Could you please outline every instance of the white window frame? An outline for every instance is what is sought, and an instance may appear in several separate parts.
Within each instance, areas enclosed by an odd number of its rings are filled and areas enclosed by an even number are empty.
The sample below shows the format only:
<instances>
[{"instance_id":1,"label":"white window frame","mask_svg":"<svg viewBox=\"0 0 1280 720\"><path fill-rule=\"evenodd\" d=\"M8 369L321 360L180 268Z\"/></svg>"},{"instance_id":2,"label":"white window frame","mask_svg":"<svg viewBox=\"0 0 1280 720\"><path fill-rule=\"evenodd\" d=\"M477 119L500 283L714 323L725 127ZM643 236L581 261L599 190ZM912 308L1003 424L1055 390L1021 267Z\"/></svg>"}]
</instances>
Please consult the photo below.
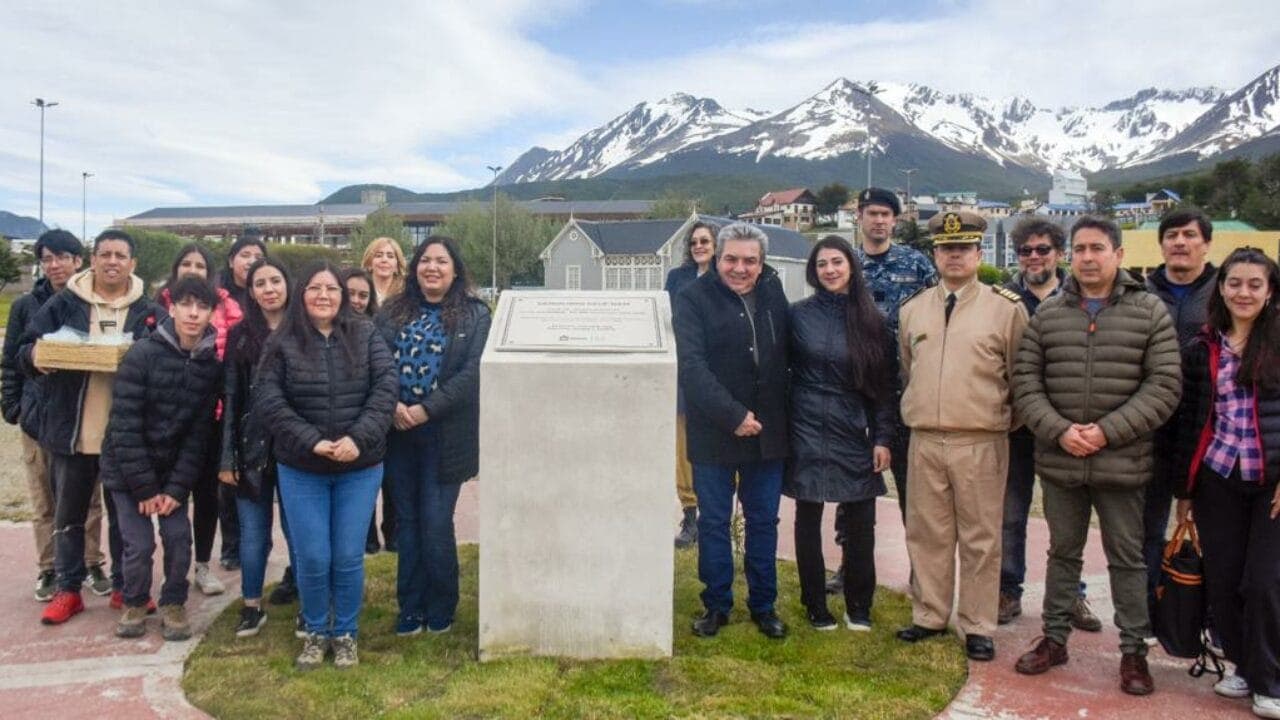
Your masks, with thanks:
<instances>
[{"instance_id":1,"label":"white window frame","mask_svg":"<svg viewBox=\"0 0 1280 720\"><path fill-rule=\"evenodd\" d=\"M581 290L581 265L576 264L565 266L565 281L564 286L566 290Z\"/></svg>"}]
</instances>

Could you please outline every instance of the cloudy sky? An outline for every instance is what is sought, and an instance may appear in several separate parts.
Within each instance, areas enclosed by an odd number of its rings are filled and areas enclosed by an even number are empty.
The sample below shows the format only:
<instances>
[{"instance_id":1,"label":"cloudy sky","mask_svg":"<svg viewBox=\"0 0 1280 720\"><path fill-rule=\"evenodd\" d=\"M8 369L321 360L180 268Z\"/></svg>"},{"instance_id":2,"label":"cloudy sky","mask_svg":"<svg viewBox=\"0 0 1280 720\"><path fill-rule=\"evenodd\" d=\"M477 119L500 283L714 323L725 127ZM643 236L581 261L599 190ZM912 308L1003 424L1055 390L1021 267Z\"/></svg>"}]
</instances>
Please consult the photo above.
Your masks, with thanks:
<instances>
[{"instance_id":1,"label":"cloudy sky","mask_svg":"<svg viewBox=\"0 0 1280 720\"><path fill-rule=\"evenodd\" d=\"M1272 0L1221 0L1211 6L1185 0L1098 2L1015 0L813 0L799 4L741 0L464 0L349 2L264 0L73 2L62 0L6 0L0 27L0 209L34 217L38 210L39 113L30 103L37 96L60 103L46 115L45 222L80 232L82 172L88 172L89 231L155 206L314 202L340 186L379 181L426 192L472 188L488 182L487 164L505 165L535 143L556 149L636 103L681 91L715 98L724 105L781 111L839 77L910 82L997 97L1019 94L1042 106L1100 105L1149 86L1174 89L1207 84L1233 90L1280 62L1280 36Z\"/></svg>"}]
</instances>

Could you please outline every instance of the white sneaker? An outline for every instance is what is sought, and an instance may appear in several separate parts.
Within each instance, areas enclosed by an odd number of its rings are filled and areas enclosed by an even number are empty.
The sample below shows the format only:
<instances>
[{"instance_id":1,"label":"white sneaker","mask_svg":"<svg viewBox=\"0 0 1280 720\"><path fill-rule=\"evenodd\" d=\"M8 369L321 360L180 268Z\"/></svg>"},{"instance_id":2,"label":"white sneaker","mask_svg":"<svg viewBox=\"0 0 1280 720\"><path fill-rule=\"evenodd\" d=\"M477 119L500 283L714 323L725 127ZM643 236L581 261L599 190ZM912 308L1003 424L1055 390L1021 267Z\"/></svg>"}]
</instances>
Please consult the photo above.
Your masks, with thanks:
<instances>
[{"instance_id":1,"label":"white sneaker","mask_svg":"<svg viewBox=\"0 0 1280 720\"><path fill-rule=\"evenodd\" d=\"M1266 718L1280 719L1280 698L1272 697L1254 693L1252 709L1255 715Z\"/></svg>"},{"instance_id":2,"label":"white sneaker","mask_svg":"<svg viewBox=\"0 0 1280 720\"><path fill-rule=\"evenodd\" d=\"M854 619L846 612L843 617L844 622L847 629L856 632L870 632L872 628L870 621L862 619Z\"/></svg>"},{"instance_id":3,"label":"white sneaker","mask_svg":"<svg viewBox=\"0 0 1280 720\"><path fill-rule=\"evenodd\" d=\"M195 563L194 585L205 595L217 595L225 592L225 587L221 581L211 573L207 563Z\"/></svg>"},{"instance_id":4,"label":"white sneaker","mask_svg":"<svg viewBox=\"0 0 1280 720\"><path fill-rule=\"evenodd\" d=\"M1223 679L1214 684L1213 688L1214 692L1221 696L1231 698L1244 698L1250 696L1250 689L1248 683L1244 679L1232 672L1223 677Z\"/></svg>"}]
</instances>

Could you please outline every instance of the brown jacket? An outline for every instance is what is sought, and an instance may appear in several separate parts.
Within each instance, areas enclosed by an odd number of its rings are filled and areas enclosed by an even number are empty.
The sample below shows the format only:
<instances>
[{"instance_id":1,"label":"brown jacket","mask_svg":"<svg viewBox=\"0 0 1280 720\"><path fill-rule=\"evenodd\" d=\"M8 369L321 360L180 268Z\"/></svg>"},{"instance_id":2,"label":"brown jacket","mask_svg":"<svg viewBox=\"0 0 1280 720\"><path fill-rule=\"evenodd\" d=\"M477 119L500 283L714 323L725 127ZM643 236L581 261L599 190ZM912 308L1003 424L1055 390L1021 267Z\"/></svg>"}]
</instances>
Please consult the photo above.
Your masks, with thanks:
<instances>
[{"instance_id":1,"label":"brown jacket","mask_svg":"<svg viewBox=\"0 0 1280 720\"><path fill-rule=\"evenodd\" d=\"M1013 369L1017 411L1036 437L1036 467L1042 480L1061 486L1141 487L1151 480L1154 466L1153 433L1172 416L1181 394L1181 372L1178 340L1173 321L1159 297L1144 290L1142 285L1121 269L1106 304L1092 321L1082 304L1080 289L1074 278L1067 279L1060 294L1042 303L1026 332ZM1097 423L1107 441L1106 447L1086 458L1073 457L1059 445L1059 438L1074 424Z\"/></svg>"},{"instance_id":2,"label":"brown jacket","mask_svg":"<svg viewBox=\"0 0 1280 720\"><path fill-rule=\"evenodd\" d=\"M1029 318L1017 294L981 283L976 278L959 290L949 323L945 322L946 289L940 284L917 293L901 305L899 320L899 344L904 390L901 403L902 421L913 430L1006 433L1016 426L1012 419L1010 378L1016 351Z\"/></svg>"}]
</instances>

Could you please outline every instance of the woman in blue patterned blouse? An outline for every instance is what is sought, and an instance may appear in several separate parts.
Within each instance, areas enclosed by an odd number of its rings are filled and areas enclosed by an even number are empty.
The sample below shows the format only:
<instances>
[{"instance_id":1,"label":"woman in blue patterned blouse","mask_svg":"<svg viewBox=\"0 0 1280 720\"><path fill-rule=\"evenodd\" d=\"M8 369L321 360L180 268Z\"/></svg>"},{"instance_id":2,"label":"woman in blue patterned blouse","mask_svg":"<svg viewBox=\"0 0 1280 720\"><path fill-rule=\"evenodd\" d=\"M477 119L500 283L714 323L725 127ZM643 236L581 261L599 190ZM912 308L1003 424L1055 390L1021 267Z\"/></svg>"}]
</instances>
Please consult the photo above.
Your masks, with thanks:
<instances>
[{"instance_id":1,"label":"woman in blue patterned blouse","mask_svg":"<svg viewBox=\"0 0 1280 720\"><path fill-rule=\"evenodd\" d=\"M393 352L399 380L399 395L388 445L386 468L398 514L397 635L410 636L424 630L440 634L451 629L458 600L458 565L453 516L462 483L478 473L479 364L491 321L489 308L473 295L463 260L452 238L432 235L419 246L411 259L404 292L391 300L376 320Z\"/></svg>"}]
</instances>

